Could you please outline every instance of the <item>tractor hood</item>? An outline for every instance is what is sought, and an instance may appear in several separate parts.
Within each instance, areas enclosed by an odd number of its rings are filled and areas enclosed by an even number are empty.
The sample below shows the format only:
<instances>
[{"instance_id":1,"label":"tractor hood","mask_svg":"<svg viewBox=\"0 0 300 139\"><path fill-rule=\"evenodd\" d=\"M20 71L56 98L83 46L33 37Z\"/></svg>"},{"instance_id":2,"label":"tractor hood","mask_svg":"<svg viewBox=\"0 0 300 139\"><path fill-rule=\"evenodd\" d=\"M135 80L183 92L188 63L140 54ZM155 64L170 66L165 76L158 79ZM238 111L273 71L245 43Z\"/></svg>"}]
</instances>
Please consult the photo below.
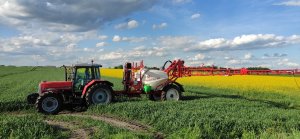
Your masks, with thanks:
<instances>
[{"instance_id":1,"label":"tractor hood","mask_svg":"<svg viewBox=\"0 0 300 139\"><path fill-rule=\"evenodd\" d=\"M39 85L39 93L50 91L52 91L56 93L57 91L64 90L72 90L72 82L70 81L42 81Z\"/></svg>"}]
</instances>

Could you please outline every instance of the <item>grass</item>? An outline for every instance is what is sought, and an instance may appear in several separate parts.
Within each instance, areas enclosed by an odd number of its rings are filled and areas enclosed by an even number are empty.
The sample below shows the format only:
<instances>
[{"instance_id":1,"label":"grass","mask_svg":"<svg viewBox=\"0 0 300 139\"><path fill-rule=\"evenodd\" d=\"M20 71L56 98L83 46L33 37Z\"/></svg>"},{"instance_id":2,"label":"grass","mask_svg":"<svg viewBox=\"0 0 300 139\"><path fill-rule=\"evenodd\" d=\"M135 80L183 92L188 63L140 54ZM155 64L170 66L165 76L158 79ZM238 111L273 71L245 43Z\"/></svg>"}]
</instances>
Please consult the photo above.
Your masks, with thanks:
<instances>
[{"instance_id":1,"label":"grass","mask_svg":"<svg viewBox=\"0 0 300 139\"><path fill-rule=\"evenodd\" d=\"M79 128L82 129L93 129L94 135L89 137L96 139L103 138L109 139L110 138L114 139L115 138L139 138L151 138L150 134L142 133L134 133L125 129L117 128L115 127L100 121L94 120L87 118L81 118L74 116L59 115L57 116L51 116L51 118L50 119L58 121L68 122L72 122L76 121L77 123L77 127L74 127L73 131L74 130Z\"/></svg>"},{"instance_id":2,"label":"grass","mask_svg":"<svg viewBox=\"0 0 300 139\"><path fill-rule=\"evenodd\" d=\"M0 138L66 138L68 134L66 131L59 131L46 124L42 121L50 117L45 117L41 114L37 114L34 106L28 105L26 102L26 96L31 93L37 91L38 83L44 80L50 81L59 80L64 80L64 76L63 69L57 68L51 68L39 67L38 69L31 71L32 67L0 67L0 71L6 71L5 76L0 77L0 132ZM135 133L122 129L106 125L102 127L103 123L92 121L83 123L86 125L90 123L98 123L98 126L101 131L95 133L94 139L95 138L143 138L148 136ZM85 119L83 119L72 119L81 121ZM20 115L26 115L24 116L18 116Z\"/></svg>"},{"instance_id":3,"label":"grass","mask_svg":"<svg viewBox=\"0 0 300 139\"><path fill-rule=\"evenodd\" d=\"M153 102L148 100L144 97L137 101L131 101L116 103L106 106L96 106L89 109L87 113L93 113L117 115L128 119L141 121L152 126L166 134L171 138L177 137L180 138L190 138L194 137L209 138L239 138L249 136L262 137L267 136L280 137L299 136L300 121L299 109L290 105L295 100L275 94L265 93L261 98L260 93L254 93L253 95L241 94L240 91L202 87L185 86L186 91L184 101L176 102Z\"/></svg>"},{"instance_id":4,"label":"grass","mask_svg":"<svg viewBox=\"0 0 300 139\"><path fill-rule=\"evenodd\" d=\"M4 115L0 115L0 138L66 138L67 136L59 130L56 129L48 125L41 120L43 120L41 116L35 115L19 116L15 116L3 114Z\"/></svg>"},{"instance_id":5,"label":"grass","mask_svg":"<svg viewBox=\"0 0 300 139\"><path fill-rule=\"evenodd\" d=\"M174 102L155 102L148 100L146 95L140 98L126 98L109 105L101 105L90 107L85 114L103 114L117 116L129 120L138 121L151 126L157 131L163 132L167 138L300 138L300 123L299 106L300 102L299 95L299 90L291 85L293 77L259 76L243 76L241 80L236 81L232 80L239 77L231 76L234 78L220 77L203 77L182 79L178 81L185 85L184 101ZM31 71L31 67L0 67L0 126L0 138L66 138L69 134L64 131L58 131L42 121L45 119L49 119L65 121L78 121L83 128L94 127L98 127L93 138L149 138L152 136L132 132L127 130L114 127L101 122L90 119L60 115L56 116L44 116L37 113L33 107L26 104L25 99L28 94L37 90L38 83L43 80L64 80L63 70L58 68L41 68ZM115 84L114 90L122 90L122 86L120 77L120 70L115 70L110 72L117 74L112 77L106 76L112 73L102 71L103 78L109 80ZM243 86L244 82L253 82L257 85L250 86L247 84ZM276 82L277 86L268 86L271 81ZM182 80L192 81L197 83L191 84ZM21 114L31 114L27 116L17 116ZM284 82L290 84L285 86ZM295 79L300 83L299 78ZM267 89L262 88L267 86Z\"/></svg>"},{"instance_id":6,"label":"grass","mask_svg":"<svg viewBox=\"0 0 300 139\"><path fill-rule=\"evenodd\" d=\"M137 101L132 101L117 103L107 106L96 106L89 110L90 113L108 113L129 119L136 119L150 125L155 127L157 130L161 130L171 138L257 138L255 137L264 138L289 138L287 137L295 138L299 137L300 122L299 110L300 98L299 90L297 87L295 81L300 82L299 78L280 76L232 76L228 77L222 76L194 77L182 78L177 81L183 84L186 91L184 94L184 101L180 102L154 102L149 101L144 97ZM114 89L120 89L121 87L119 78L105 78L117 84Z\"/></svg>"}]
</instances>

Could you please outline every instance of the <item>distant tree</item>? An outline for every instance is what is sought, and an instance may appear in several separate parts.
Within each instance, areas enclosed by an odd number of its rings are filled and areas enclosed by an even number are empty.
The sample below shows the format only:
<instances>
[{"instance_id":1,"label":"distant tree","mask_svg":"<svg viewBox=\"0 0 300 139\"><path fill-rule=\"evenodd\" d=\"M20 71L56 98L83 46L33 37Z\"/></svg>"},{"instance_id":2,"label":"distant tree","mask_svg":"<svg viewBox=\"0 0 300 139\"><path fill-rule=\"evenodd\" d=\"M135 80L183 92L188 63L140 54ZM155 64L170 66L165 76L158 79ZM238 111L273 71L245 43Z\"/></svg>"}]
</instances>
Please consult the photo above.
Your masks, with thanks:
<instances>
[{"instance_id":1,"label":"distant tree","mask_svg":"<svg viewBox=\"0 0 300 139\"><path fill-rule=\"evenodd\" d=\"M271 70L269 68L263 67L248 67L247 70Z\"/></svg>"},{"instance_id":2,"label":"distant tree","mask_svg":"<svg viewBox=\"0 0 300 139\"><path fill-rule=\"evenodd\" d=\"M119 66L115 66L114 69L123 69L123 65L117 65Z\"/></svg>"},{"instance_id":3,"label":"distant tree","mask_svg":"<svg viewBox=\"0 0 300 139\"><path fill-rule=\"evenodd\" d=\"M218 69L218 66L202 66L205 68L209 68Z\"/></svg>"},{"instance_id":4,"label":"distant tree","mask_svg":"<svg viewBox=\"0 0 300 139\"><path fill-rule=\"evenodd\" d=\"M149 67L145 66L145 68L149 69L160 70L160 68L156 67Z\"/></svg>"}]
</instances>

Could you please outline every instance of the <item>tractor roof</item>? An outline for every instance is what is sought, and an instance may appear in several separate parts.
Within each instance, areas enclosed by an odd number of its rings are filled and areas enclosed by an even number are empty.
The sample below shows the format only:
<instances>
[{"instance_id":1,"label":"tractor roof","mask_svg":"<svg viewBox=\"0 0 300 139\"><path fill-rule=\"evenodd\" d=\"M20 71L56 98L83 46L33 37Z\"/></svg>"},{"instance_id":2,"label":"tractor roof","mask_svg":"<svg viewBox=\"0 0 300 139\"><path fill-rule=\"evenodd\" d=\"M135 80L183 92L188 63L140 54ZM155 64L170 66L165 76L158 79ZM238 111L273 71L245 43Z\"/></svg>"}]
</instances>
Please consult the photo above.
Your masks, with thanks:
<instances>
[{"instance_id":1,"label":"tractor roof","mask_svg":"<svg viewBox=\"0 0 300 139\"><path fill-rule=\"evenodd\" d=\"M83 63L81 64L75 64L74 67L102 67L102 65L98 64L91 64Z\"/></svg>"}]
</instances>

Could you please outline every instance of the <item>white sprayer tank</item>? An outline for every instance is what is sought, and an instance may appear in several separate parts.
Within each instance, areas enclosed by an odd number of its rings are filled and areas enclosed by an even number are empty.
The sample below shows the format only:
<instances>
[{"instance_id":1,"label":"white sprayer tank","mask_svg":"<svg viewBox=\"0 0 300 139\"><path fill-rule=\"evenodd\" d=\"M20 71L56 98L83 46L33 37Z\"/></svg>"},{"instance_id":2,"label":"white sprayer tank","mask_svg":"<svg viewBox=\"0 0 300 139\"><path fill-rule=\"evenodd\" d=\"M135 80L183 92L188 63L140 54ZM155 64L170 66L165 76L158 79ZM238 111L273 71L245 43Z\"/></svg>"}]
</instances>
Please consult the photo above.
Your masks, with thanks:
<instances>
[{"instance_id":1,"label":"white sprayer tank","mask_svg":"<svg viewBox=\"0 0 300 139\"><path fill-rule=\"evenodd\" d=\"M163 71L159 70L155 70L141 69L141 75L143 76L142 80L143 84L145 84L150 85L153 90L157 89L161 89L162 88L157 88L159 85L167 81L168 79L168 74Z\"/></svg>"}]
</instances>

